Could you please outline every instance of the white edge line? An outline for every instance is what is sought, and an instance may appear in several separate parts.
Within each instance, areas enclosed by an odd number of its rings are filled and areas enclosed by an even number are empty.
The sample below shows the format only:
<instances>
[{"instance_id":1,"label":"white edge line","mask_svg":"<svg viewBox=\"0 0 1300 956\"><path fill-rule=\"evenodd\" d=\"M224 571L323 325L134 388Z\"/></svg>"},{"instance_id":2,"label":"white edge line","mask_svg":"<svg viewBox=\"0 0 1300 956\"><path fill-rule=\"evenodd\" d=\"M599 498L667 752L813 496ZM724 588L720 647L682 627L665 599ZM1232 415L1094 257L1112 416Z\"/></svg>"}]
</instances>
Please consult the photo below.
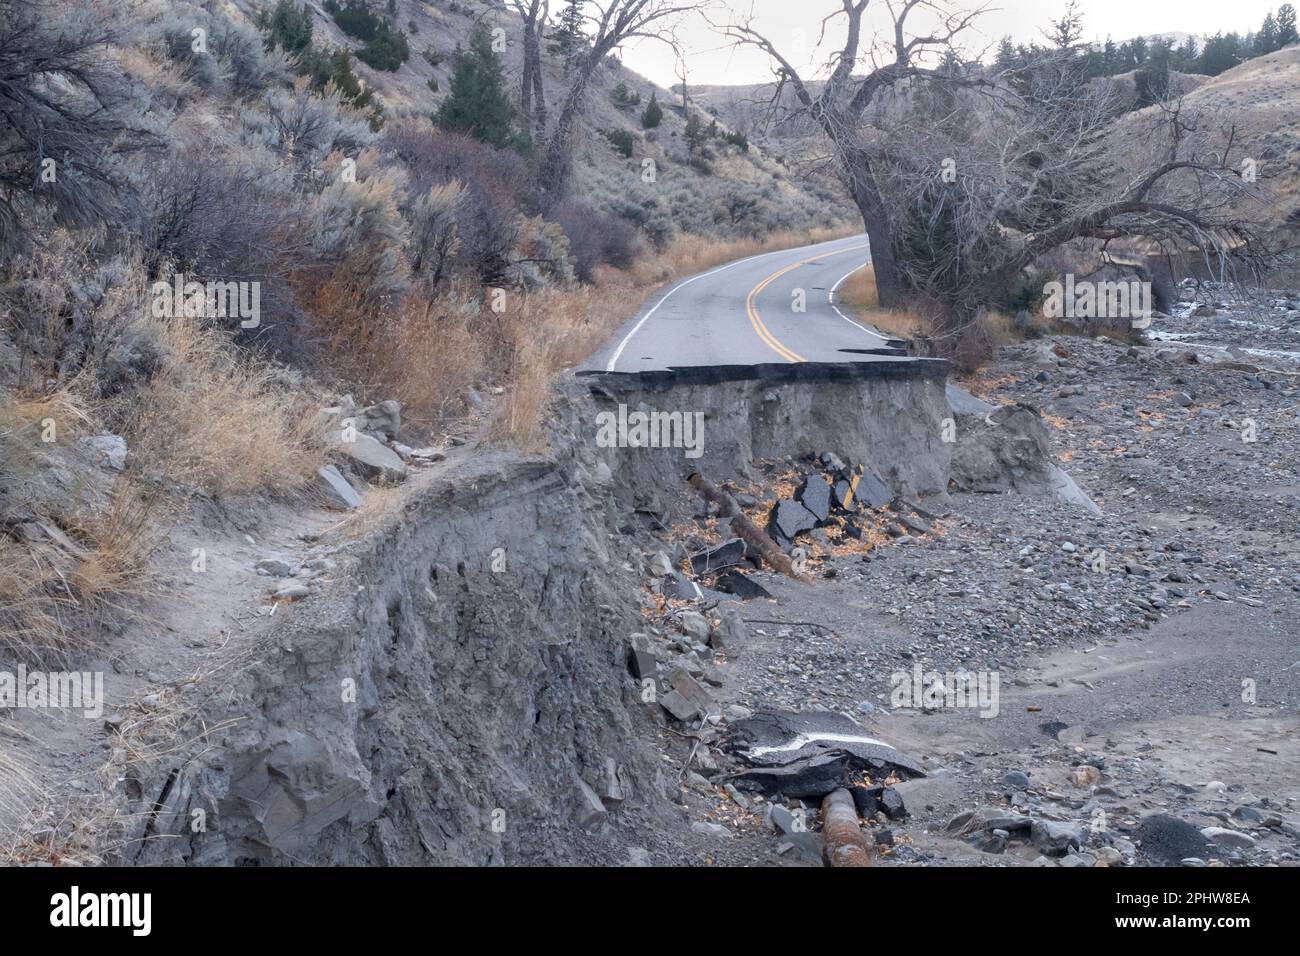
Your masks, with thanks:
<instances>
[{"instance_id":1,"label":"white edge line","mask_svg":"<svg viewBox=\"0 0 1300 956\"><path fill-rule=\"evenodd\" d=\"M843 313L835 303L835 295L839 287L853 274L871 264L869 259L848 272L835 283L828 294L828 301L835 313L844 320L865 333L884 342L889 341L886 337L854 320Z\"/></svg>"},{"instance_id":2,"label":"white edge line","mask_svg":"<svg viewBox=\"0 0 1300 956\"><path fill-rule=\"evenodd\" d=\"M706 278L729 268L770 256L836 243L861 238L860 234L855 236L802 247L794 247L755 255L731 262L684 280L665 293L661 298L635 325L622 340L606 365L606 372L613 372L617 362L630 340L669 297L679 290L699 279Z\"/></svg>"}]
</instances>

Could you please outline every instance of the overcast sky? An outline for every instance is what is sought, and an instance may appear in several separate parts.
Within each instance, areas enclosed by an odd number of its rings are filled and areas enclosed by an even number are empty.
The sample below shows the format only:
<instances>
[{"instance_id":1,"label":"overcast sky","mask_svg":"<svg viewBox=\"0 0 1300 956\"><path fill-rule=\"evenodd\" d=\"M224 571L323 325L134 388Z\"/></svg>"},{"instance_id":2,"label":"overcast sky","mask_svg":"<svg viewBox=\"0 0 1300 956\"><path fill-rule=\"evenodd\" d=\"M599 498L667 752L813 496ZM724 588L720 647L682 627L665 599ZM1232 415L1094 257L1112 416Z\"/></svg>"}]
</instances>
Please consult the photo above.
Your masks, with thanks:
<instances>
[{"instance_id":1,"label":"overcast sky","mask_svg":"<svg viewBox=\"0 0 1300 956\"><path fill-rule=\"evenodd\" d=\"M1080 0L1078 6L1084 17L1085 39L1103 39L1110 34L1117 42L1139 35L1178 32L1196 34L1255 30L1266 13L1284 0ZM756 24L802 72L824 61L835 35L829 31L820 51L814 49L824 15L840 8L839 0L718 0L715 21L744 16L752 8ZM767 58L758 51L729 49L715 31L699 17L683 22L678 33L688 57L690 82L702 84L740 84L764 82L772 78ZM983 48L1007 33L1023 43L1039 38L1048 21L1060 15L1066 0L994 0L967 47ZM626 65L665 87L677 82L673 52L663 44L643 40L623 50ZM884 14L884 0L874 0L872 6ZM971 8L977 3L957 0L958 7ZM803 56L796 52L802 41Z\"/></svg>"}]
</instances>

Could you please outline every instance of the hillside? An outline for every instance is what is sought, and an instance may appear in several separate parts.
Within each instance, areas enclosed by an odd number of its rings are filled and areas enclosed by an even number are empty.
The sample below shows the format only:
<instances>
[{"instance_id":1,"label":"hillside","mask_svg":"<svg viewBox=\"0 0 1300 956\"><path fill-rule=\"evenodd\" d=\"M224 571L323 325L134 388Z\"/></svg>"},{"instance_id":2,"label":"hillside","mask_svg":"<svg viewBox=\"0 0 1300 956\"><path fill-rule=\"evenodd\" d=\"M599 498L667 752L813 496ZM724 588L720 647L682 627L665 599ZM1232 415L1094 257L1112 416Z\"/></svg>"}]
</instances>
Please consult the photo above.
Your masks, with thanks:
<instances>
[{"instance_id":1,"label":"hillside","mask_svg":"<svg viewBox=\"0 0 1300 956\"><path fill-rule=\"evenodd\" d=\"M576 194L607 212L630 221L658 245L680 232L726 238L763 235L771 231L829 226L842 220L839 187L833 177L796 175L758 147L744 149L715 137L703 146L703 157L692 164L685 138L686 122L678 98L610 58L593 83L576 140L578 165ZM518 95L523 56L520 17L504 0L454 0L448 3L398 0L395 22L406 34L412 55L394 72L376 70L357 60L352 67L381 100L388 118L429 116L447 96L457 47L465 43L476 23L503 30L506 47L502 54L511 95ZM541 44L546 98L553 109L568 88L564 64L548 38ZM317 40L355 51L362 44L342 31L318 0L307 0ZM639 116L654 92L665 112L658 128L644 131ZM622 156L611 144L606 134L617 129L632 135L632 156ZM619 110L610 97L621 83L640 101L635 107ZM235 6L250 22L271 0L235 0ZM655 160L657 183L643 182L644 160ZM706 128L716 116L701 100L701 117ZM717 117L724 128L733 128L722 116Z\"/></svg>"}]
</instances>

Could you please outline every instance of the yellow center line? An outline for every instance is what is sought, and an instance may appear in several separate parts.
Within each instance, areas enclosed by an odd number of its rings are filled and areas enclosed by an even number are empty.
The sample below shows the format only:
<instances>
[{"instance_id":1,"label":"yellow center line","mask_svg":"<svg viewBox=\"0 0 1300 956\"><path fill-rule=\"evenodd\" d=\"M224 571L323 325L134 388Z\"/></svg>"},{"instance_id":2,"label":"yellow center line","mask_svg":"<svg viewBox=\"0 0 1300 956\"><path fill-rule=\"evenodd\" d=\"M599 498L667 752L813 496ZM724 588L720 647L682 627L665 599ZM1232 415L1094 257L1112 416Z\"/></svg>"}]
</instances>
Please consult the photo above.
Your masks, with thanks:
<instances>
[{"instance_id":1,"label":"yellow center line","mask_svg":"<svg viewBox=\"0 0 1300 956\"><path fill-rule=\"evenodd\" d=\"M776 271L757 284L749 293L746 299L746 309L748 317L756 333L762 341L789 362L806 362L807 360L782 344L767 328L761 318L755 304L757 296L772 282L799 267L829 256L868 248L868 244L863 244L813 256L794 263Z\"/></svg>"}]
</instances>

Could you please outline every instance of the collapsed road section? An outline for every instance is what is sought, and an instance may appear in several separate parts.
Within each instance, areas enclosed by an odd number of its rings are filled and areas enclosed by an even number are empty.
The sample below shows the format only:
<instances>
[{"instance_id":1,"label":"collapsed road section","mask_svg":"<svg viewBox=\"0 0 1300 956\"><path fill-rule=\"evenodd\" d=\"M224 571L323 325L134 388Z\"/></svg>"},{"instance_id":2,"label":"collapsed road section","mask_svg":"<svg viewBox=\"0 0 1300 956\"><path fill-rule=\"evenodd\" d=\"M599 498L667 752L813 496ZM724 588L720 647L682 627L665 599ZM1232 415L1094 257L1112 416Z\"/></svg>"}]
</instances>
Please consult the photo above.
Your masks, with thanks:
<instances>
[{"instance_id":1,"label":"collapsed road section","mask_svg":"<svg viewBox=\"0 0 1300 956\"><path fill-rule=\"evenodd\" d=\"M204 697L202 726L224 728L134 769L130 787L120 793L120 862L270 865L294 863L415 864L697 863L714 824L694 819L682 807L683 787L707 773L750 809L760 805L806 860L795 811L815 822L819 800L845 789L862 814L902 812L890 781L918 773L922 766L838 715L784 717L794 734L731 753L721 733L754 715L724 702L727 666L745 653L750 626L738 615L745 593L727 595L730 606L715 613L722 578L761 602L762 586L749 579L756 567L777 563L832 531L847 506L863 505L874 521L922 520L911 507L941 511L955 456L943 425L954 414L945 393L945 364L931 361L693 369L683 375L574 375L561 384L554 402L550 452L542 457L470 445L416 476L402 488L400 504L361 533L328 538L336 576L312 601L284 607L255 647L241 648L241 680L230 694ZM679 446L630 443L626 447L597 440L602 413L674 411L704 423L698 457ZM769 511L753 491L773 482L783 497L826 512L826 523L788 538L769 535ZM718 518L739 531L742 512L776 550L723 544ZM703 473L736 509L723 516L687 480ZM674 536L679 519L699 520L714 530L687 558L690 537ZM811 456L826 495L811 480L784 486L783 475ZM792 747L784 764L761 759ZM731 862L753 862L734 847Z\"/></svg>"}]
</instances>

